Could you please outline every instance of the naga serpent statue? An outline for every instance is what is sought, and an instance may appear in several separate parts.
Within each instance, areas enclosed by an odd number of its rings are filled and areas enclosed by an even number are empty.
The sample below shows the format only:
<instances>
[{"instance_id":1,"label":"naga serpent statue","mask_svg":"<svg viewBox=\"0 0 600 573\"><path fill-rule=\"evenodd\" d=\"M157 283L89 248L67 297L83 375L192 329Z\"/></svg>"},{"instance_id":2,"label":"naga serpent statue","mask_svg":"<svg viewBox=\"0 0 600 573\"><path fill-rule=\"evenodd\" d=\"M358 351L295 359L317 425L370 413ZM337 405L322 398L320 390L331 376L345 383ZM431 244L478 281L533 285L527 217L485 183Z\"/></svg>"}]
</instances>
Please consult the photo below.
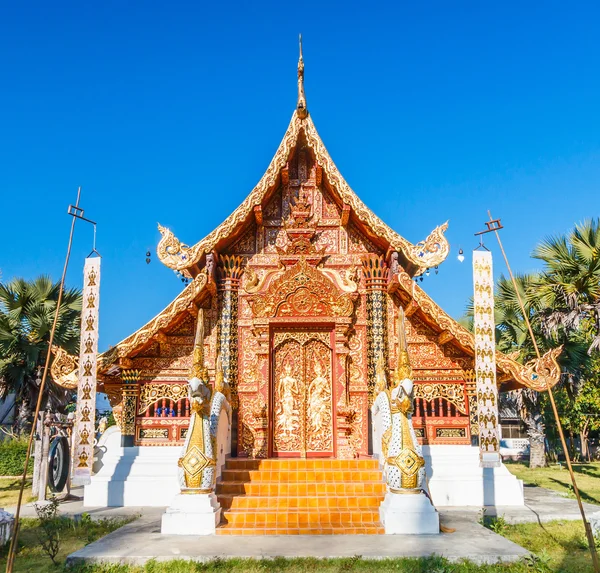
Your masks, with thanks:
<instances>
[{"instance_id":1,"label":"naga serpent statue","mask_svg":"<svg viewBox=\"0 0 600 573\"><path fill-rule=\"evenodd\" d=\"M207 494L213 492L217 475L217 463L218 451L217 436L220 416L224 413L230 419L231 410L227 397L229 395L228 384L223 381L222 371L218 359L215 385L213 389L209 382L208 371L204 364L204 310L199 308L193 355L193 363L188 384L191 416L189 426L181 456L178 462L181 492L187 494Z\"/></svg>"}]
</instances>

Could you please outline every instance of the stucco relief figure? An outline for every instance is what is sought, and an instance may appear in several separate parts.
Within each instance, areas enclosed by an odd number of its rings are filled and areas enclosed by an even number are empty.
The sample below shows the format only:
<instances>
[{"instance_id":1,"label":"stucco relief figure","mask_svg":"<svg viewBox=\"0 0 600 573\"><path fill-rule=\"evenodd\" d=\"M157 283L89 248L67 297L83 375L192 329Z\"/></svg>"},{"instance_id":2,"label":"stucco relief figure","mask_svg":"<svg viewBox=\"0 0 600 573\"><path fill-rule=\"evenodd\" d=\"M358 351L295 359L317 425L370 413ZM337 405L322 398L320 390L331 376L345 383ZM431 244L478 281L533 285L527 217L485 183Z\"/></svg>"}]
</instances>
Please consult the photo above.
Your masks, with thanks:
<instances>
[{"instance_id":1,"label":"stucco relief figure","mask_svg":"<svg viewBox=\"0 0 600 573\"><path fill-rule=\"evenodd\" d=\"M421 448L418 444L412 423L413 403L413 386L412 373L404 333L402 313L399 319L399 342L398 361L391 387L380 392L377 397L372 407L373 416L380 416L381 424L381 450L383 455L386 480L389 490L394 493L408 493L421 491L425 477L425 464Z\"/></svg>"},{"instance_id":2,"label":"stucco relief figure","mask_svg":"<svg viewBox=\"0 0 600 573\"><path fill-rule=\"evenodd\" d=\"M329 383L327 379L323 374L323 369L321 364L317 361L314 366L315 378L309 383L308 392L309 397L308 404L308 418L312 432L316 433L321 432L326 423L327 414L329 409L330 395Z\"/></svg>"},{"instance_id":3,"label":"stucco relief figure","mask_svg":"<svg viewBox=\"0 0 600 573\"><path fill-rule=\"evenodd\" d=\"M280 428L288 436L297 430L300 424L299 416L298 412L295 408L295 397L299 393L298 382L292 375L292 366L287 362L284 367L284 371L279 383L279 394L281 401L281 410L278 417Z\"/></svg>"}]
</instances>

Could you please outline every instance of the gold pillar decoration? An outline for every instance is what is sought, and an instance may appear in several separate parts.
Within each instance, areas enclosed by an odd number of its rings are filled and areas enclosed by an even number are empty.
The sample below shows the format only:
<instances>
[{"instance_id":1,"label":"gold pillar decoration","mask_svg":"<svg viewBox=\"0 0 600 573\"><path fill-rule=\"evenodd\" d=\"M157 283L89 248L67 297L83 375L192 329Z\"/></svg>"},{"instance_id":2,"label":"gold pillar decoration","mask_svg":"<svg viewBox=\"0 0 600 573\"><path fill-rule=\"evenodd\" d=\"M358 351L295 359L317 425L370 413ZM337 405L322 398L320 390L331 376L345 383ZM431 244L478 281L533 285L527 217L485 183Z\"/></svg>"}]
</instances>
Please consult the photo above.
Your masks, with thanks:
<instances>
[{"instance_id":1,"label":"gold pillar decoration","mask_svg":"<svg viewBox=\"0 0 600 573\"><path fill-rule=\"evenodd\" d=\"M85 485L90 483L93 461L95 428L98 334L100 270L101 257L88 257L85 261L84 269L83 302L81 317L79 376L77 395L77 407L74 434L73 477L72 481L73 485Z\"/></svg>"},{"instance_id":2,"label":"gold pillar decoration","mask_svg":"<svg viewBox=\"0 0 600 573\"><path fill-rule=\"evenodd\" d=\"M231 390L231 406L237 410L237 366L238 350L237 346L238 314L238 291L243 271L243 257L222 255L217 269L218 277L219 303L219 349L224 380Z\"/></svg>"},{"instance_id":3,"label":"gold pillar decoration","mask_svg":"<svg viewBox=\"0 0 600 573\"><path fill-rule=\"evenodd\" d=\"M387 287L389 275L389 271L383 257L371 254L363 257L362 262L366 288L367 334L368 347L367 353L368 388L369 404L373 403L377 374L377 362L380 355L387 357L387 331L386 327L387 311Z\"/></svg>"},{"instance_id":4,"label":"gold pillar decoration","mask_svg":"<svg viewBox=\"0 0 600 573\"><path fill-rule=\"evenodd\" d=\"M130 369L122 371L121 378L123 383L122 390L123 396L120 428L121 426L121 443L122 447L133 447L135 438L135 420L138 390L140 375L140 370Z\"/></svg>"},{"instance_id":5,"label":"gold pillar decoration","mask_svg":"<svg viewBox=\"0 0 600 573\"><path fill-rule=\"evenodd\" d=\"M499 451L498 394L496 376L495 331L494 308L494 289L492 259L492 252L485 250L475 250L473 254L475 366L479 435L480 461L482 467L498 467L501 463Z\"/></svg>"}]
</instances>

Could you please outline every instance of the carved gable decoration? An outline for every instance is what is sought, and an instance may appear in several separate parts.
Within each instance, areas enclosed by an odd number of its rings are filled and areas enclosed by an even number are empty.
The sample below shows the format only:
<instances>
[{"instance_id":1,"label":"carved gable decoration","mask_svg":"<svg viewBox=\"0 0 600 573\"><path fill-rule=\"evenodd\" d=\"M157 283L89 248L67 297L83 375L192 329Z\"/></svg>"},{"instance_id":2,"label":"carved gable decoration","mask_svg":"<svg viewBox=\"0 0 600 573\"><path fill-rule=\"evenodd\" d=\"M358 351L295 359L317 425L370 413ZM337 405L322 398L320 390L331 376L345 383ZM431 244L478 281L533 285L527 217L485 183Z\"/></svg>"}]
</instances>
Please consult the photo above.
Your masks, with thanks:
<instances>
[{"instance_id":1,"label":"carved gable decoration","mask_svg":"<svg viewBox=\"0 0 600 573\"><path fill-rule=\"evenodd\" d=\"M266 293L253 296L249 301L255 317L260 318L285 317L290 316L342 317L350 317L354 309L354 300L357 296L347 293L340 293L333 283L318 270L307 264L305 259L301 258L294 266L284 272L272 282Z\"/></svg>"}]
</instances>

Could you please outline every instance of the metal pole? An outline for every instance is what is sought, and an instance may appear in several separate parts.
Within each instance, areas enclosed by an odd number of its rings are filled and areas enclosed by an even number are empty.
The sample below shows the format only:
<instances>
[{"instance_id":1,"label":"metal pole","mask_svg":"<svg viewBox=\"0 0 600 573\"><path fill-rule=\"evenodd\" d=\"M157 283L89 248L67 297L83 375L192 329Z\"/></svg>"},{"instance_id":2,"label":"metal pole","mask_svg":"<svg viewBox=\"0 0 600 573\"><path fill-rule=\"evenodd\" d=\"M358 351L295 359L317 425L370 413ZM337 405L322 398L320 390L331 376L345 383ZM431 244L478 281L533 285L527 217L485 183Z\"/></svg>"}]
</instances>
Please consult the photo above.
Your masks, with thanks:
<instances>
[{"instance_id":1,"label":"metal pole","mask_svg":"<svg viewBox=\"0 0 600 573\"><path fill-rule=\"evenodd\" d=\"M590 525L586 518L585 512L580 495L563 431L552 390L548 385L547 390L563 448L571 480L583 522L593 563L595 573L600 573L600 562L599 564L593 533ZM527 313L505 252L497 229L494 229L495 234L512 282L525 321L538 359L542 357ZM489 210L488 210L489 221L494 221Z\"/></svg>"},{"instance_id":2,"label":"metal pole","mask_svg":"<svg viewBox=\"0 0 600 573\"><path fill-rule=\"evenodd\" d=\"M64 264L56 306L55 314L50 334L47 353L41 382L39 388L39 393L34 416L34 420L37 420L41 409L42 399L51 360L51 350L57 325L63 294L65 280L72 247L76 217L73 217L69 237L67 251ZM31 452L33 439L35 434L35 424L33 424L29 437L27 451L15 516L14 529L7 558L6 573L12 573L17 546L19 531L21 506ZM78 207L81 193L81 187L79 187L77 194L76 208Z\"/></svg>"}]
</instances>

